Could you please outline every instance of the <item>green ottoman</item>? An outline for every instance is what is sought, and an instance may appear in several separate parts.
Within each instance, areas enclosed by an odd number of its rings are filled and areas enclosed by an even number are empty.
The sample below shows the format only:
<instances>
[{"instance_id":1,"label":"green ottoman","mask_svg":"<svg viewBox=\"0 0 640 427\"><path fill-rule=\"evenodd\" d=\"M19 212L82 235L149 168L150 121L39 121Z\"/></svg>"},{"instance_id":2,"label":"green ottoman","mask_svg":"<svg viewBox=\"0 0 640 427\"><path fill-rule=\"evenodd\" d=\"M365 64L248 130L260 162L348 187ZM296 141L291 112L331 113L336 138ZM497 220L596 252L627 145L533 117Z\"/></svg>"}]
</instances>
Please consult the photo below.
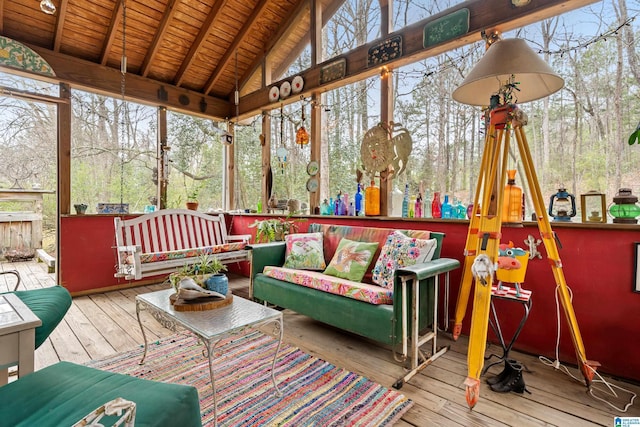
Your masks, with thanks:
<instances>
[{"instance_id":1,"label":"green ottoman","mask_svg":"<svg viewBox=\"0 0 640 427\"><path fill-rule=\"evenodd\" d=\"M0 388L0 425L21 426L55 427L72 425L100 406L118 397L135 402L136 406L135 427L151 426L184 427L201 426L201 419L198 394L195 387L157 382L99 370L67 362L61 362L25 376Z\"/></svg>"},{"instance_id":2,"label":"green ottoman","mask_svg":"<svg viewBox=\"0 0 640 427\"><path fill-rule=\"evenodd\" d=\"M42 322L42 326L35 328L35 348L37 349L48 337L64 317L72 302L69 292L63 286L54 286L50 287L29 290L12 292L25 303L25 304Z\"/></svg>"}]
</instances>

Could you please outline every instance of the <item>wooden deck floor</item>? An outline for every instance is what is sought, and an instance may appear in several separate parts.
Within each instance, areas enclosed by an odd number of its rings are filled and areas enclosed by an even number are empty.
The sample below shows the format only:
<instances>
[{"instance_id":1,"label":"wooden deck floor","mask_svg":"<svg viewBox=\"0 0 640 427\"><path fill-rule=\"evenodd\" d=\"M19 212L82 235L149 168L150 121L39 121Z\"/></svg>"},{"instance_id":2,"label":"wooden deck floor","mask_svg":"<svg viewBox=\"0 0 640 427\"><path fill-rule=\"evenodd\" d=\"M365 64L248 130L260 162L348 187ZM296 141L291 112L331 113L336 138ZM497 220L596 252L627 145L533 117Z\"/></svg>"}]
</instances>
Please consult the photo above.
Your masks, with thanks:
<instances>
[{"instance_id":1,"label":"wooden deck floor","mask_svg":"<svg viewBox=\"0 0 640 427\"><path fill-rule=\"evenodd\" d=\"M613 425L614 416L627 416L640 417L640 404L636 402L626 413L613 409L589 396L584 384L570 378L559 371L543 365L535 356L512 352L511 356L524 363L530 371L525 374L526 385L532 394L493 393L486 384L482 384L480 401L472 411L466 405L463 382L466 376L466 339L451 343L443 332L440 343L453 345L450 350L406 384L400 391L416 403L397 425L404 426L503 426L534 426L549 425L564 426ZM74 298L73 305L63 321L36 353L36 370L62 360L82 363L132 349L141 344L143 340L136 318L134 298L138 294L164 288L161 284ZM285 310L285 340L307 352L336 365L360 374L388 387L403 375L403 368L394 362L389 350L368 341L314 321L304 316ZM44 266L35 262L0 264L1 269L18 269L27 289L54 285L53 276L46 273ZM143 320L152 340L172 334L149 316L144 316ZM240 296L248 285L248 278L233 277L230 285ZM638 394L640 387L624 382L613 382ZM4 274L0 279L0 292L6 289L5 281L14 282ZM629 400L629 396L623 395L617 401L621 407Z\"/></svg>"}]
</instances>

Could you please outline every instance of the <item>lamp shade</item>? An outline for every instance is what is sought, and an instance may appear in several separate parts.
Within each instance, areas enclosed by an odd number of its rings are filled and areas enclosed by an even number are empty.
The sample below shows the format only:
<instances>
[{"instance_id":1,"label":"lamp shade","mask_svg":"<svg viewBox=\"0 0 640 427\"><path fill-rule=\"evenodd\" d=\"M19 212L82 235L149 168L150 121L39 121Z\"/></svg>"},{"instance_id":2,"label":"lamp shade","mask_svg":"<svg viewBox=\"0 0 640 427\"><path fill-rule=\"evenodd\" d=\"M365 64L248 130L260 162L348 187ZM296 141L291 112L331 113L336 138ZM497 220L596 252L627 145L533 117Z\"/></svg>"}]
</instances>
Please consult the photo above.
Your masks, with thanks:
<instances>
[{"instance_id":1,"label":"lamp shade","mask_svg":"<svg viewBox=\"0 0 640 427\"><path fill-rule=\"evenodd\" d=\"M521 39L505 39L495 41L488 49L485 54L469 73L462 83L452 94L454 100L465 104L481 106L488 105L491 96L497 93L500 88L514 75L518 90L514 94L518 103L533 101L550 95L561 89L564 85L564 80Z\"/></svg>"}]
</instances>

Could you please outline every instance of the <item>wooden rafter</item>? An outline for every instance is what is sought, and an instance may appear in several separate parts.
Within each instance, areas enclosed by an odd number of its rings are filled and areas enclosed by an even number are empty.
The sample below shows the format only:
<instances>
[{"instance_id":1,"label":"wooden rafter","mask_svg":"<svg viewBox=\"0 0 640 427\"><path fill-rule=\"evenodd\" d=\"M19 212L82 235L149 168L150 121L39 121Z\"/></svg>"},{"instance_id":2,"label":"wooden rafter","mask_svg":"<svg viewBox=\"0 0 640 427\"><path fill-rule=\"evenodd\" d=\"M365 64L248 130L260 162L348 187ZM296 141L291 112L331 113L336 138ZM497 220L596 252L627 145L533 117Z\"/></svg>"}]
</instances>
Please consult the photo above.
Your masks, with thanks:
<instances>
[{"instance_id":1,"label":"wooden rafter","mask_svg":"<svg viewBox=\"0 0 640 427\"><path fill-rule=\"evenodd\" d=\"M225 53L218 63L215 69L204 87L203 94L209 94L216 83L221 76L223 71L229 64L239 46L244 42L251 28L262 14L270 0L260 0L258 4L254 7L253 11L238 33L234 38L233 42L227 49Z\"/></svg>"},{"instance_id":2,"label":"wooden rafter","mask_svg":"<svg viewBox=\"0 0 640 427\"><path fill-rule=\"evenodd\" d=\"M106 64L113 45L115 41L117 30L121 23L122 17L122 0L116 0L116 6L114 9L110 23L109 28L106 35L102 50L100 62L101 66Z\"/></svg>"},{"instance_id":3,"label":"wooden rafter","mask_svg":"<svg viewBox=\"0 0 640 427\"><path fill-rule=\"evenodd\" d=\"M66 20L68 0L61 0L56 19L53 49L55 52L59 52L62 39L62 35L64 27L65 20Z\"/></svg>"},{"instance_id":4,"label":"wooden rafter","mask_svg":"<svg viewBox=\"0 0 640 427\"><path fill-rule=\"evenodd\" d=\"M310 32L305 37L300 40L289 52L285 58L273 72L275 76L281 76L288 68L300 55L310 40ZM337 11L344 2L344 0L334 0L325 7L322 11L322 29L324 27Z\"/></svg>"},{"instance_id":5,"label":"wooden rafter","mask_svg":"<svg viewBox=\"0 0 640 427\"><path fill-rule=\"evenodd\" d=\"M167 5L167 8L164 14L147 53L142 64L140 74L145 78L148 74L152 63L161 45L163 39L169 27L169 24L173 18L177 10L177 6L176 2L180 0L170 0Z\"/></svg>"},{"instance_id":6,"label":"wooden rafter","mask_svg":"<svg viewBox=\"0 0 640 427\"><path fill-rule=\"evenodd\" d=\"M202 27L194 41L174 78L174 86L181 86L186 72L192 64L198 52L204 43L213 25L220 17L220 11L226 4L228 0L222 0L215 3L209 13Z\"/></svg>"},{"instance_id":7,"label":"wooden rafter","mask_svg":"<svg viewBox=\"0 0 640 427\"><path fill-rule=\"evenodd\" d=\"M4 0L0 0L0 34L3 33L4 33Z\"/></svg>"},{"instance_id":8,"label":"wooden rafter","mask_svg":"<svg viewBox=\"0 0 640 427\"><path fill-rule=\"evenodd\" d=\"M281 40L286 38L293 30L293 24L299 21L300 17L305 13L308 13L309 5L307 0L298 0L297 4L293 7L276 34L268 41L263 50L263 55L257 56L239 80L239 85L241 89L250 79L263 63L267 55Z\"/></svg>"}]
</instances>

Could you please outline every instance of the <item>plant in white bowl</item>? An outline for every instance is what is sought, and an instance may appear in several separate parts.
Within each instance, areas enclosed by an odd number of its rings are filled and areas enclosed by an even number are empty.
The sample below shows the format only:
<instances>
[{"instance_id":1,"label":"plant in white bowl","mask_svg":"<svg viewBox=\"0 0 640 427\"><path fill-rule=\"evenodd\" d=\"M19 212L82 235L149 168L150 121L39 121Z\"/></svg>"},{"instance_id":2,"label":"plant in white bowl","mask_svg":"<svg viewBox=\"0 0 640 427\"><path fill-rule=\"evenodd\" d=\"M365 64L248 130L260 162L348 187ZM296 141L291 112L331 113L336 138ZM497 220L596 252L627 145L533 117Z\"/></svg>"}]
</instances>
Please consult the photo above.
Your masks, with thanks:
<instances>
[{"instance_id":1,"label":"plant in white bowl","mask_svg":"<svg viewBox=\"0 0 640 427\"><path fill-rule=\"evenodd\" d=\"M177 292L180 283L184 278L189 277L202 288L207 289L226 295L228 290L228 277L222 272L227 271L227 266L220 261L217 257L210 255L201 255L197 264L186 265L179 271L170 274L169 281Z\"/></svg>"}]
</instances>

